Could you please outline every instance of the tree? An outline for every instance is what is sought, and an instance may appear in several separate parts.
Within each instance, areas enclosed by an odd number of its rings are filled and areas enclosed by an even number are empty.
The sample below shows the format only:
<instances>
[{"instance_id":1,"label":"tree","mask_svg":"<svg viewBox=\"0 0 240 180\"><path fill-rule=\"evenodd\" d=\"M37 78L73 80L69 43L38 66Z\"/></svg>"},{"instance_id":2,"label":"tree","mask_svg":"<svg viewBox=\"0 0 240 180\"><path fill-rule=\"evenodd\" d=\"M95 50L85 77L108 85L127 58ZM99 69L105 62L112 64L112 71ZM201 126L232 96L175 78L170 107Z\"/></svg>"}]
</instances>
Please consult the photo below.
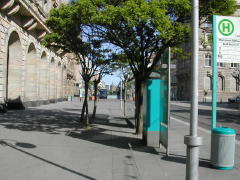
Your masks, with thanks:
<instances>
[{"instance_id":1,"label":"tree","mask_svg":"<svg viewBox=\"0 0 240 180\"><path fill-rule=\"evenodd\" d=\"M63 5L59 7L61 8L51 10L50 15L46 23L52 32L46 35L43 44L50 48L58 49L60 48L67 52L72 53L76 56L76 59L81 66L80 74L84 82L85 90L85 95L82 110L80 121L83 121L85 127L87 127L89 123L88 110L88 97L89 83L92 78L99 67L99 63L103 64L106 57L105 53L109 51L103 47L103 42L97 38L94 33L90 24L88 24L91 12L86 11L85 12L83 8L84 14L80 19L78 15L78 10L77 6L69 5Z\"/></svg>"},{"instance_id":2,"label":"tree","mask_svg":"<svg viewBox=\"0 0 240 180\"><path fill-rule=\"evenodd\" d=\"M66 12L61 15L67 18L71 15L70 22L55 21L61 24L68 25L73 21L75 22L75 28L79 29L83 25L94 27L94 31L98 38L108 42L119 48L119 53L123 53L127 56L129 64L135 78L136 116L136 133L141 133L143 128L143 122L140 116L142 107L142 88L144 83L149 77L156 65L160 60L165 49L169 47L174 47L188 40L190 36L191 29L189 24L191 11L191 0L120 0L116 1L112 0L80 0L73 3ZM200 0L200 22L203 23L209 21L211 14L217 14L228 15L233 13L236 9L236 0L220 0L216 1ZM75 39L66 44L77 43L75 43ZM63 41L58 36L57 41ZM76 38L80 34L74 34ZM69 27L64 27L65 29L69 29ZM60 26L55 23L56 27ZM57 30L62 31L58 27ZM73 36L71 34L67 36Z\"/></svg>"},{"instance_id":3,"label":"tree","mask_svg":"<svg viewBox=\"0 0 240 180\"><path fill-rule=\"evenodd\" d=\"M103 61L99 61L98 64L98 68L95 74L93 82L94 82L94 106L92 116L93 120L95 118L97 107L97 99L98 85L101 81L104 76L108 74L111 74L114 70L112 64L110 60L105 60Z\"/></svg>"},{"instance_id":4,"label":"tree","mask_svg":"<svg viewBox=\"0 0 240 180\"><path fill-rule=\"evenodd\" d=\"M136 117L137 127L136 132L141 134L143 127L143 122L140 117L142 106L142 88L143 84L149 77L156 65L159 61L165 49L169 47L173 47L182 43L189 39L191 30L189 25L191 12L191 0L121 0L117 1L107 0L99 0L95 1L87 0L81 0L76 3L79 8L85 4L90 3L92 12L95 11L92 15L92 21L99 32L99 36L109 42L121 49L121 53L125 53L128 58L128 62L135 78L136 98ZM203 23L209 21L211 14L217 14L228 15L233 13L236 9L236 0L220 0L216 1L200 0L200 22Z\"/></svg>"},{"instance_id":5,"label":"tree","mask_svg":"<svg viewBox=\"0 0 240 180\"><path fill-rule=\"evenodd\" d=\"M123 84L124 89L123 90L124 95L123 112L124 117L126 117L126 107L127 89L127 83L133 75L131 71L131 69L128 63L128 60L126 54L122 53L123 54L119 54L113 53L112 55L112 59L114 68L120 72L120 78ZM120 94L122 94L121 92Z\"/></svg>"}]
</instances>

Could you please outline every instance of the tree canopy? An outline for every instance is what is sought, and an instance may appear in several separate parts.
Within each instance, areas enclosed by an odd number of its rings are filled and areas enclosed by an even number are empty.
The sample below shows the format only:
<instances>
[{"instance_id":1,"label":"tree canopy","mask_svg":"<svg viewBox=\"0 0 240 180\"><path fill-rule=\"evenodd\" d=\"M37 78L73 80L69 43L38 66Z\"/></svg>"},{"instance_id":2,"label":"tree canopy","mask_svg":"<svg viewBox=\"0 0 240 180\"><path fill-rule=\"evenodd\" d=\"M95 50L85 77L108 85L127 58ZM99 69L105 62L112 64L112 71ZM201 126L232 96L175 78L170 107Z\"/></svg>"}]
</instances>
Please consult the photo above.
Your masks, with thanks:
<instances>
[{"instance_id":1,"label":"tree canopy","mask_svg":"<svg viewBox=\"0 0 240 180\"><path fill-rule=\"evenodd\" d=\"M191 0L93 0L75 0L69 5L64 5L57 9L51 11L47 24L53 32L46 36L44 43L45 45L63 49L70 52L73 52L79 56L79 60L82 57L88 57L91 51L91 42L85 42L84 34L88 34L89 27L95 40L106 43L110 43L117 48L117 52L120 54L124 53L128 60L129 65L135 78L136 86L136 104L141 105L141 85L149 76L160 59L165 49L169 47L174 47L184 42L188 41L191 34L190 22L191 12ZM236 9L236 0L200 0L200 23L205 23L210 21L212 14L230 15L234 13Z\"/></svg>"}]
</instances>

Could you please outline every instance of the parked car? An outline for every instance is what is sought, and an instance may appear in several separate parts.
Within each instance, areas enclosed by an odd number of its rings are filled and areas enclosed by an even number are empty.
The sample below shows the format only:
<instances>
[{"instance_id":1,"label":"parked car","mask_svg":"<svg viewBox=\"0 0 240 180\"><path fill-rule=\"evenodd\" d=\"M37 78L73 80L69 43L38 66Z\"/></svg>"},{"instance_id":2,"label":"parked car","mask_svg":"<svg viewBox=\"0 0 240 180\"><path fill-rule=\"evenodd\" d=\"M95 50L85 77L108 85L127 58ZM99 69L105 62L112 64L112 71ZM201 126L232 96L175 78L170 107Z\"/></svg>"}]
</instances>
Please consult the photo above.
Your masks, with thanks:
<instances>
[{"instance_id":1,"label":"parked car","mask_svg":"<svg viewBox=\"0 0 240 180\"><path fill-rule=\"evenodd\" d=\"M233 103L240 102L240 96L235 96L237 97L229 98L228 97L228 102Z\"/></svg>"}]
</instances>

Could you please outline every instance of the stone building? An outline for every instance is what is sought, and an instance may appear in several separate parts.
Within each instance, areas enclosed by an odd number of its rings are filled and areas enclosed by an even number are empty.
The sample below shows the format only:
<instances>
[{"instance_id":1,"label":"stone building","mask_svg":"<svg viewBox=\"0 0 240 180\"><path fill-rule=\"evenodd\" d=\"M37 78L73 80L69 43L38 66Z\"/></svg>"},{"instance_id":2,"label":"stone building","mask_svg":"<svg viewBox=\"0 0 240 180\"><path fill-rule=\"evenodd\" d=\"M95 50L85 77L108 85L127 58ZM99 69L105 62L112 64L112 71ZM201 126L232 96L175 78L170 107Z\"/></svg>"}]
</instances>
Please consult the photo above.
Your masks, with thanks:
<instances>
[{"instance_id":1,"label":"stone building","mask_svg":"<svg viewBox=\"0 0 240 180\"><path fill-rule=\"evenodd\" d=\"M45 24L49 12L51 8L58 7L62 2L64 3L67 1L55 0L1 0L0 3L0 103L6 103L7 101L8 106L31 106L45 103L54 102L65 99L67 95L74 95L74 85L79 79L77 80L78 66L74 60L69 59L69 56L60 50L51 51L40 44L43 37L50 31Z\"/></svg>"},{"instance_id":2,"label":"stone building","mask_svg":"<svg viewBox=\"0 0 240 180\"><path fill-rule=\"evenodd\" d=\"M211 69L212 61L212 49L210 45L209 40L211 37L212 25L206 23L199 29L200 35L200 39L199 46L200 44L199 53L199 101L210 102L212 93L212 67ZM239 80L239 68L240 68L239 64L233 63L218 63L218 101L223 102L228 100L228 98L240 95ZM188 58L182 59L172 58L177 61L177 68L175 72L176 84L177 91L176 98L178 100L190 100L191 96L191 65L192 67L191 59L191 55L188 56L189 52L191 52L191 43L186 43L182 45L183 51ZM240 1L238 0L238 4L239 8L233 16L240 16Z\"/></svg>"}]
</instances>

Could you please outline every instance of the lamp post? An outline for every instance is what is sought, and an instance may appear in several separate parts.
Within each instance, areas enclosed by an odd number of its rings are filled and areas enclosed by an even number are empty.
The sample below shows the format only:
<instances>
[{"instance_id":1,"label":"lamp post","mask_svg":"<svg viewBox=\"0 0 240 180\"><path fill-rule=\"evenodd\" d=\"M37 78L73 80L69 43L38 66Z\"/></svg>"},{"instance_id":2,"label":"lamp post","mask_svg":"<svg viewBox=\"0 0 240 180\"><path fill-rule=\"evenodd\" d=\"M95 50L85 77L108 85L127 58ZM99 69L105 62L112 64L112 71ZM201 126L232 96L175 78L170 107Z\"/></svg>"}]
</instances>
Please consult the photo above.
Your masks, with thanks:
<instances>
[{"instance_id":1,"label":"lamp post","mask_svg":"<svg viewBox=\"0 0 240 180\"><path fill-rule=\"evenodd\" d=\"M122 84L122 80L121 78L120 85L120 97L121 109L123 108L122 97L122 88L123 90Z\"/></svg>"},{"instance_id":2,"label":"lamp post","mask_svg":"<svg viewBox=\"0 0 240 180\"><path fill-rule=\"evenodd\" d=\"M192 99L191 108L190 129L190 134L184 137L184 143L186 144L187 148L187 154L186 173L186 180L198 180L199 153L199 146L201 145L202 141L201 137L198 137L197 131L198 129L198 84L199 68L198 70L199 62L198 52L199 50L199 0L192 0L192 28L193 36L192 43L193 51L192 49L193 54L192 55Z\"/></svg>"}]
</instances>

